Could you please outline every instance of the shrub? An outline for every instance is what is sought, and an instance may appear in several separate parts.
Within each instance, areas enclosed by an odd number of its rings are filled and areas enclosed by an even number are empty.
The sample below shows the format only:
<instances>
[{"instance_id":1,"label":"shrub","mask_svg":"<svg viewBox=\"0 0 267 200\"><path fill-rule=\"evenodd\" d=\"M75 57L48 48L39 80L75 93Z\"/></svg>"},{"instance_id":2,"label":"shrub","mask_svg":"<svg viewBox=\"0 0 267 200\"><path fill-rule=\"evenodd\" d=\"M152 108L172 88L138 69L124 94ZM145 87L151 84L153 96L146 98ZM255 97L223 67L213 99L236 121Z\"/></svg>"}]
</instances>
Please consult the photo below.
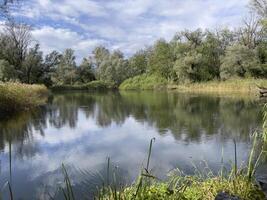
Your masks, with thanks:
<instances>
[{"instance_id":1,"label":"shrub","mask_svg":"<svg viewBox=\"0 0 267 200\"><path fill-rule=\"evenodd\" d=\"M164 78L157 75L153 75L141 74L143 75L136 76L132 78L130 78L126 80L120 85L119 89L126 90L146 90L159 89L166 88L168 81Z\"/></svg>"}]
</instances>

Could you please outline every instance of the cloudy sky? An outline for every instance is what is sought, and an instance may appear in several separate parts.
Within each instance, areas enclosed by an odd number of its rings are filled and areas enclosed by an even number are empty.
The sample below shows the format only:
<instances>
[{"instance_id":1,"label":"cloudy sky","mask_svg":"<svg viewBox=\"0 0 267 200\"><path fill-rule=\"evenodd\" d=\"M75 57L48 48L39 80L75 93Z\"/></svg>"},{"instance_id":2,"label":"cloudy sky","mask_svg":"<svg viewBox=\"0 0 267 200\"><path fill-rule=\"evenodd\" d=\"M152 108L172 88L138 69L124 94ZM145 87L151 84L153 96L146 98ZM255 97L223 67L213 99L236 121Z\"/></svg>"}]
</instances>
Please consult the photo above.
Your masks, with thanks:
<instances>
[{"instance_id":1,"label":"cloudy sky","mask_svg":"<svg viewBox=\"0 0 267 200\"><path fill-rule=\"evenodd\" d=\"M89 55L93 48L100 44L104 45L110 49L119 49L127 55L130 55L139 49L147 45L151 45L154 41L160 38L171 39L176 32L183 29L208 28L217 28L227 26L233 27L239 25L242 19L247 14L247 5L249 0L147 0L28 0L23 3L19 11L12 13L18 18L34 25L33 35L40 42L42 50L47 53L55 49L61 51L66 48L70 47L74 49L78 58Z\"/></svg>"}]
</instances>

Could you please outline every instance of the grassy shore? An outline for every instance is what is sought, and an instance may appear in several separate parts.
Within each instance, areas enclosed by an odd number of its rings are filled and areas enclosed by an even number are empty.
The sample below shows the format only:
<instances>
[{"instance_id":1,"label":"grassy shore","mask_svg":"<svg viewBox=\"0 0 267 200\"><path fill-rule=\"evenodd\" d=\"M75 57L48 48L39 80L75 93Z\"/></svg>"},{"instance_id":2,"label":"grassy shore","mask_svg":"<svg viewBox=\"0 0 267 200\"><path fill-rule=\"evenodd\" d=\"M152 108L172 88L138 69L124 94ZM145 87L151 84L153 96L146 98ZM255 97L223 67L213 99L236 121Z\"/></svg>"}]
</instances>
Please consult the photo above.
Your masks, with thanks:
<instances>
[{"instance_id":1,"label":"grassy shore","mask_svg":"<svg viewBox=\"0 0 267 200\"><path fill-rule=\"evenodd\" d=\"M257 85L267 87L267 80L265 79L231 79L233 80L221 81L213 81L200 83L180 84L182 85L169 84L167 88L171 90L176 90L180 92L201 93L206 93L227 94L238 94L259 95Z\"/></svg>"},{"instance_id":2,"label":"grassy shore","mask_svg":"<svg viewBox=\"0 0 267 200\"><path fill-rule=\"evenodd\" d=\"M192 93L200 93L223 94L231 94L258 95L259 93L257 86L267 87L267 79L233 79L225 81L214 81L194 83L180 84L173 83L169 83L166 79L159 77L155 75L140 75L126 80L120 85L119 90L158 90L162 89L173 90L181 92Z\"/></svg>"},{"instance_id":3,"label":"grassy shore","mask_svg":"<svg viewBox=\"0 0 267 200\"><path fill-rule=\"evenodd\" d=\"M8 114L22 110L26 110L31 108L45 104L47 99L48 93L48 89L43 85L32 85L17 83L0 83L0 113L3 114Z\"/></svg>"},{"instance_id":4,"label":"grassy shore","mask_svg":"<svg viewBox=\"0 0 267 200\"><path fill-rule=\"evenodd\" d=\"M142 75L136 76L132 78L130 78L124 81L119 87L119 89L124 90L153 90L162 89L166 89L167 83L168 83L167 80L159 76L155 75L150 75L144 74Z\"/></svg>"},{"instance_id":5,"label":"grassy shore","mask_svg":"<svg viewBox=\"0 0 267 200\"><path fill-rule=\"evenodd\" d=\"M152 144L152 138L150 145L147 163L145 168L143 168L137 181L128 187L116 188L116 181L115 185L102 188L96 198L96 199L109 200L129 200L127 199L148 200L202 200L202 199L209 200L214 200L218 194L222 194L244 200L265 200L266 198L265 194L257 184L255 178L255 172L263 156L266 152L262 148L257 154L257 149L262 142L261 135L255 134L252 148L247 165L238 167L236 160L229 171L224 166L222 161L222 169L216 174L209 169L208 165L201 169L195 167L195 175L185 175L184 173L177 169L170 172L166 181L162 181L153 175L149 167L149 162L151 154ZM233 154L236 155L236 146Z\"/></svg>"}]
</instances>

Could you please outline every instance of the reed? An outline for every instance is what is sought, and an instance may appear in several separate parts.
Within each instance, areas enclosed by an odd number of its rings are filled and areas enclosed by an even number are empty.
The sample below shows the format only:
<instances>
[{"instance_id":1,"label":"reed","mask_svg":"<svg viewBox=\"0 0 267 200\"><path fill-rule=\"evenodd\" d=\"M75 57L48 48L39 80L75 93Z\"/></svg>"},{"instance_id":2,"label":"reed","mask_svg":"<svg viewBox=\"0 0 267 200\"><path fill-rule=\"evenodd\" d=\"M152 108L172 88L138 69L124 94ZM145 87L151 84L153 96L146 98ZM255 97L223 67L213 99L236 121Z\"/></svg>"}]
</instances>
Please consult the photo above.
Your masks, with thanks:
<instances>
[{"instance_id":1,"label":"reed","mask_svg":"<svg viewBox=\"0 0 267 200\"><path fill-rule=\"evenodd\" d=\"M267 87L267 80L265 79L229 79L231 80L223 81L213 81L196 83L178 84L170 84L168 85L168 89L177 90L180 92L193 93L206 93L225 94L241 94L246 95L250 94L254 95L258 95L258 90L257 85Z\"/></svg>"},{"instance_id":2,"label":"reed","mask_svg":"<svg viewBox=\"0 0 267 200\"><path fill-rule=\"evenodd\" d=\"M68 174L64 164L62 164L62 172L64 176L64 181L65 185L64 189L62 186L61 189L61 190L64 196L65 200L75 200L75 198L72 185Z\"/></svg>"},{"instance_id":3,"label":"reed","mask_svg":"<svg viewBox=\"0 0 267 200\"><path fill-rule=\"evenodd\" d=\"M197 172L193 175L187 175L178 169L176 169L170 172L166 181L160 181L159 179L149 172L149 163L151 158L152 146L155 139L151 139L149 147L148 157L146 167L142 169L140 175L134 184L121 190L109 188L99 193L96 199L107 200L121 200L136 199L140 200L147 199L163 199L192 200L199 199L214 200L217 194L221 192L225 192L232 196L236 196L244 200L249 200L254 199L261 200L265 200L265 195L257 185L254 179L255 172L258 166L264 151L261 151L259 155L256 154L256 149L259 139L258 134L254 134L253 141L253 145L249 156L249 160L247 165L243 167L242 166L238 167L237 162L237 149L235 140L234 142L234 156L235 162L230 171L226 172L224 165L221 171L216 175L206 166L204 171L201 171L195 167Z\"/></svg>"},{"instance_id":4,"label":"reed","mask_svg":"<svg viewBox=\"0 0 267 200\"><path fill-rule=\"evenodd\" d=\"M30 85L26 84L16 83L8 82L10 83L0 83L0 113L9 113L16 112L21 110L25 110L38 106L45 104L48 94L48 89L43 85Z\"/></svg>"}]
</instances>

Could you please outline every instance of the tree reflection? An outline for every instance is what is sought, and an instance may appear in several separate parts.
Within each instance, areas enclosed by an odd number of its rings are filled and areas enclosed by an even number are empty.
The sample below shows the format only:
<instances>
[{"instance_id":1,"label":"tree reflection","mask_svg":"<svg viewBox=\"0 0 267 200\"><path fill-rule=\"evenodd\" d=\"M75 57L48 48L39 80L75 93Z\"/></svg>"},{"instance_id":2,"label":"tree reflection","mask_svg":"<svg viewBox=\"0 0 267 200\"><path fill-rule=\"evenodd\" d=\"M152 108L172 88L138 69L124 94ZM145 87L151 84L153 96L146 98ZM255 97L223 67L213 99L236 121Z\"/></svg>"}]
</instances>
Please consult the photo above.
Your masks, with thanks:
<instances>
[{"instance_id":1,"label":"tree reflection","mask_svg":"<svg viewBox=\"0 0 267 200\"><path fill-rule=\"evenodd\" d=\"M44 135L44 129L46 126L45 120L46 120L46 108L41 108L34 111L28 112L19 113L19 114L9 119L6 119L0 122L0 149L3 151L10 141L12 144L16 144L13 149L13 151L16 151L16 155L33 156L38 150L37 146L34 143L34 133L39 133L40 135Z\"/></svg>"},{"instance_id":2,"label":"tree reflection","mask_svg":"<svg viewBox=\"0 0 267 200\"><path fill-rule=\"evenodd\" d=\"M207 138L214 135L220 140L225 140L230 138L234 138L238 141L248 141L251 133L260 127L262 115L261 114L261 107L256 105L258 103L247 99L233 98L224 98L208 96L178 94L173 92L151 92L119 92L97 93L72 93L62 93L54 94L48 105L35 111L22 113L10 119L1 121L0 124L0 149L4 149L7 142L16 143L15 148L17 155L32 156L38 151L38 146L34 140L34 134L37 133L44 136L46 127L49 126L59 129L67 126L72 129L76 128L79 119L79 115L85 115L86 119L90 118L94 119L97 125L101 127L108 127L113 123L120 127L130 116L140 123L145 123L152 127L156 128L160 134L171 133L176 140L181 140L185 142L200 141L203 137Z\"/></svg>"}]
</instances>

